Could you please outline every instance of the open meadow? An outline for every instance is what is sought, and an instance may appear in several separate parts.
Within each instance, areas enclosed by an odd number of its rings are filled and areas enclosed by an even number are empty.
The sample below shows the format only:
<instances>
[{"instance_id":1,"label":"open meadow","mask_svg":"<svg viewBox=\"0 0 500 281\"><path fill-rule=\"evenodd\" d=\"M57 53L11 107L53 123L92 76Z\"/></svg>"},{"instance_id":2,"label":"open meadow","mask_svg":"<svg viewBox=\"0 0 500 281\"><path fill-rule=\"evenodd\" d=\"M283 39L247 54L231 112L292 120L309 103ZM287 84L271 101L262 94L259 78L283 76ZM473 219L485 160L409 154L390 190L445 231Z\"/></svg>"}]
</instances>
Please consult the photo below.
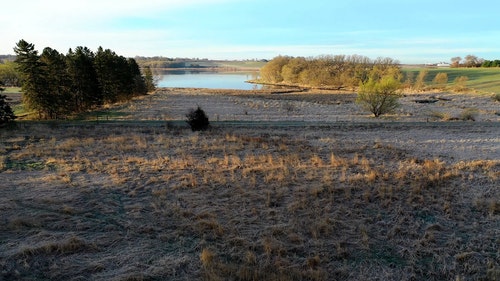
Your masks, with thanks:
<instances>
[{"instance_id":1,"label":"open meadow","mask_svg":"<svg viewBox=\"0 0 500 281\"><path fill-rule=\"evenodd\" d=\"M219 91L198 89L161 89L154 93L88 116L89 122L19 122L17 129L0 129L0 280L500 280L500 128L499 103L486 94L431 93L404 96L402 106L396 114L377 119L360 110L354 102L354 93L334 94L321 92L282 94ZM206 111L213 125L207 132L192 132L182 121L187 110L199 105ZM436 100L432 103L417 103L422 100Z\"/></svg>"},{"instance_id":2,"label":"open meadow","mask_svg":"<svg viewBox=\"0 0 500 281\"><path fill-rule=\"evenodd\" d=\"M475 90L481 93L500 93L500 68L496 67L488 68L462 68L432 67L426 68L418 67L414 68L410 67L403 67L403 72L407 73L411 72L415 78L421 70L424 69L428 70L425 81L428 85L433 85L433 80L438 73L446 73L448 77L448 82L447 86L451 87L457 77L464 76L468 78L467 87Z\"/></svg>"}]
</instances>

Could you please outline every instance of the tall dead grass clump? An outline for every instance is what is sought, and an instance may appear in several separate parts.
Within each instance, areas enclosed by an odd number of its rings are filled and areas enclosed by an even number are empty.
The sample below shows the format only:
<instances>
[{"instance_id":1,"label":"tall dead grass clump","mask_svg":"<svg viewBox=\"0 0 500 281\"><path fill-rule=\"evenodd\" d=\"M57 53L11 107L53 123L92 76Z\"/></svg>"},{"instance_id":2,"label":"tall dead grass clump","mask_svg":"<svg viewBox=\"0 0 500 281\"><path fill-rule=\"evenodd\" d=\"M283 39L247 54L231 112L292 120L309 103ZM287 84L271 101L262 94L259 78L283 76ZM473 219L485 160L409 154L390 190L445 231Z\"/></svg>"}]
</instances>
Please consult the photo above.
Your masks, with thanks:
<instances>
[{"instance_id":1,"label":"tall dead grass clump","mask_svg":"<svg viewBox=\"0 0 500 281\"><path fill-rule=\"evenodd\" d=\"M204 248L200 254L200 260L204 268L210 268L214 262L215 255L213 251L207 248Z\"/></svg>"},{"instance_id":2,"label":"tall dead grass clump","mask_svg":"<svg viewBox=\"0 0 500 281\"><path fill-rule=\"evenodd\" d=\"M357 153L356 152L353 156L352 160L351 161L351 165L355 165L354 166L358 165L360 160L359 159L359 154Z\"/></svg>"},{"instance_id":3,"label":"tall dead grass clump","mask_svg":"<svg viewBox=\"0 0 500 281\"><path fill-rule=\"evenodd\" d=\"M435 120L446 121L454 120L453 119L452 113L446 112L433 111L429 113L429 117Z\"/></svg>"},{"instance_id":4,"label":"tall dead grass clump","mask_svg":"<svg viewBox=\"0 0 500 281\"><path fill-rule=\"evenodd\" d=\"M312 165L313 166L318 167L322 167L323 165L323 159L319 156L316 154L312 156L310 160Z\"/></svg>"},{"instance_id":5,"label":"tall dead grass clump","mask_svg":"<svg viewBox=\"0 0 500 281\"><path fill-rule=\"evenodd\" d=\"M2 171L7 168L7 156L3 155L0 155L0 171Z\"/></svg>"},{"instance_id":6,"label":"tall dead grass clump","mask_svg":"<svg viewBox=\"0 0 500 281\"><path fill-rule=\"evenodd\" d=\"M53 242L48 242L41 245L33 248L29 247L22 250L22 253L26 256L32 256L40 254L67 254L76 253L89 250L96 250L97 246L86 242L82 239L76 236L73 236L63 241Z\"/></svg>"},{"instance_id":7,"label":"tall dead grass clump","mask_svg":"<svg viewBox=\"0 0 500 281\"><path fill-rule=\"evenodd\" d=\"M378 173L377 171L372 169L373 170L368 170L365 174L365 179L367 183L375 183L375 182L378 177Z\"/></svg>"},{"instance_id":8,"label":"tall dead grass clump","mask_svg":"<svg viewBox=\"0 0 500 281\"><path fill-rule=\"evenodd\" d=\"M330 166L335 167L341 167L347 165L347 161L344 158L337 156L333 153L331 153L330 156Z\"/></svg>"},{"instance_id":9,"label":"tall dead grass clump","mask_svg":"<svg viewBox=\"0 0 500 281\"><path fill-rule=\"evenodd\" d=\"M178 180L178 185L174 186L173 189L192 188L197 187L198 185L197 175L191 173L187 173L182 175L181 175Z\"/></svg>"}]
</instances>

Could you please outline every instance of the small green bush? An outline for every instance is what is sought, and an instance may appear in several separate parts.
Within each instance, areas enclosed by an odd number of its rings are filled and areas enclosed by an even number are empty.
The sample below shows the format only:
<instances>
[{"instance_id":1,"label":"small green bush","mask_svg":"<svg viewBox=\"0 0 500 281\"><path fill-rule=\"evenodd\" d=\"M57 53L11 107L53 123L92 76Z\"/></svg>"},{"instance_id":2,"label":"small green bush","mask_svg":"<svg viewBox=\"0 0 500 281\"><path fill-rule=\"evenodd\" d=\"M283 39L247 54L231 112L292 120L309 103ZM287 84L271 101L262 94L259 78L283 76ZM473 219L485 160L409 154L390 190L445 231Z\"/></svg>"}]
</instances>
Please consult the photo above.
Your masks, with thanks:
<instances>
[{"instance_id":1,"label":"small green bush","mask_svg":"<svg viewBox=\"0 0 500 281\"><path fill-rule=\"evenodd\" d=\"M192 130L193 131L203 131L207 129L208 129L209 124L209 120L207 116L203 110L198 106L199 107L195 110L196 109L191 109L187 115L186 113L187 120L186 122L188 123Z\"/></svg>"},{"instance_id":2,"label":"small green bush","mask_svg":"<svg viewBox=\"0 0 500 281\"><path fill-rule=\"evenodd\" d=\"M500 102L500 93L497 93L493 95L492 98L494 101Z\"/></svg>"},{"instance_id":3,"label":"small green bush","mask_svg":"<svg viewBox=\"0 0 500 281\"><path fill-rule=\"evenodd\" d=\"M386 114L393 113L400 105L398 101L401 96L397 92L400 87L400 82L391 76L385 76L379 80L371 79L366 83L361 85L356 99L356 103L360 104L363 108L372 113L376 117Z\"/></svg>"}]
</instances>

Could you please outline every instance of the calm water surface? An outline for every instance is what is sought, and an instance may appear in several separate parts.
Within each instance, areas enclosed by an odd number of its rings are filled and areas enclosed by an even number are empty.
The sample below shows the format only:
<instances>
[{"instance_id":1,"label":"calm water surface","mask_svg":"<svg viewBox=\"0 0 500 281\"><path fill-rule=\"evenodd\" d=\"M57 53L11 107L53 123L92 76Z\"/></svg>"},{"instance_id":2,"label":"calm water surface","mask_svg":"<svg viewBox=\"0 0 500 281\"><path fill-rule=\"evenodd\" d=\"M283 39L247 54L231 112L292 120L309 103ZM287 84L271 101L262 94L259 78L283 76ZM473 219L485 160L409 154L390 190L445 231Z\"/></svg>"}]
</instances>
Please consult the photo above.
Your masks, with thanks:
<instances>
[{"instance_id":1,"label":"calm water surface","mask_svg":"<svg viewBox=\"0 0 500 281\"><path fill-rule=\"evenodd\" d=\"M161 73L158 83L158 87L175 87L198 88L225 89L233 89L244 90L261 89L262 85L247 83L244 81L255 79L258 73L256 72L231 72L227 73L213 72L175 71L168 71Z\"/></svg>"}]
</instances>

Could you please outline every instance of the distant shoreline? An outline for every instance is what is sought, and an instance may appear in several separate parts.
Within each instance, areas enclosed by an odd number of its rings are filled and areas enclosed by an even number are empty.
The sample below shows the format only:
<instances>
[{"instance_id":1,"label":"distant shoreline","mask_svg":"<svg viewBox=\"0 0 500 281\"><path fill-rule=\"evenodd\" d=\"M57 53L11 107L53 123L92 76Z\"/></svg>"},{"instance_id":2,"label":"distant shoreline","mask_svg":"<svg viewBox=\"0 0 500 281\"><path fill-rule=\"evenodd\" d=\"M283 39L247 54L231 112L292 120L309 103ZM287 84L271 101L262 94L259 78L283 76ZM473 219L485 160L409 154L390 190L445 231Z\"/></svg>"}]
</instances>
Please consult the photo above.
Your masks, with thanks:
<instances>
[{"instance_id":1,"label":"distant shoreline","mask_svg":"<svg viewBox=\"0 0 500 281\"><path fill-rule=\"evenodd\" d=\"M152 68L152 70L161 71L188 71L209 72L247 72L249 71L256 72L260 71L260 68L244 67L201 67L197 68L186 67L182 68Z\"/></svg>"}]
</instances>

